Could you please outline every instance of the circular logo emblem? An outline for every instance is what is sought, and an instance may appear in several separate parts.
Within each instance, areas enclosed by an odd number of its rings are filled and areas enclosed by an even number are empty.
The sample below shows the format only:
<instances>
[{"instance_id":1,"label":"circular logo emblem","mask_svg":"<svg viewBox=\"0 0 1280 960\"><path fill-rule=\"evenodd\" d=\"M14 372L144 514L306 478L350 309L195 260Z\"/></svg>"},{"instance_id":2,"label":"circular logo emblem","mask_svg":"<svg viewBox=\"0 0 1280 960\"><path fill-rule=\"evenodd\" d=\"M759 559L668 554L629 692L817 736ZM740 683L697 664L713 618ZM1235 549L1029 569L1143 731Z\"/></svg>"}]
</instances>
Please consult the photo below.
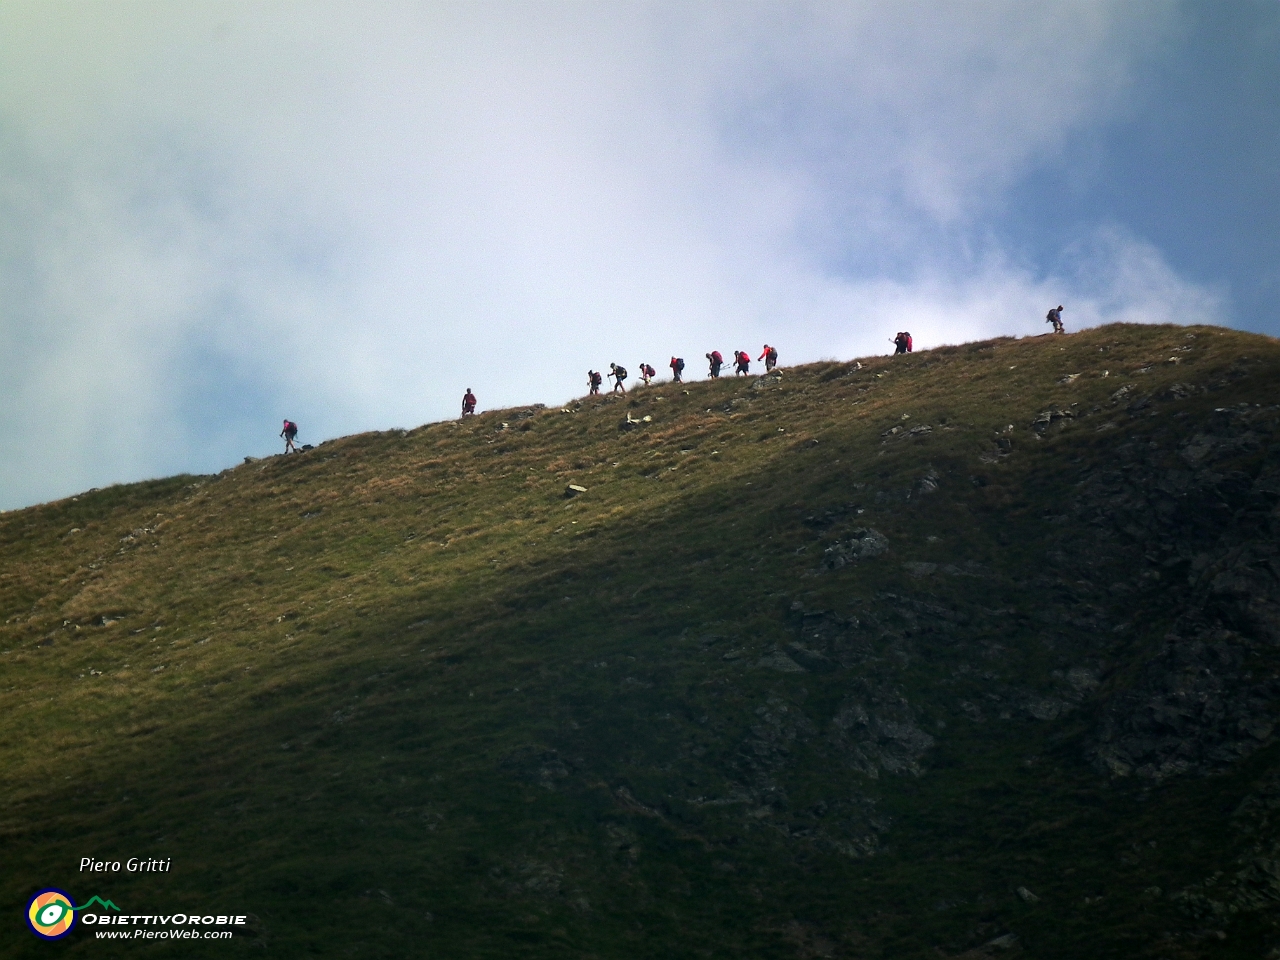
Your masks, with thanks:
<instances>
[{"instance_id":1,"label":"circular logo emblem","mask_svg":"<svg viewBox=\"0 0 1280 960\"><path fill-rule=\"evenodd\" d=\"M60 890L49 888L40 891L33 896L29 902L27 910L28 923L34 933L44 939L58 939L68 934L74 926L76 920L72 897Z\"/></svg>"}]
</instances>

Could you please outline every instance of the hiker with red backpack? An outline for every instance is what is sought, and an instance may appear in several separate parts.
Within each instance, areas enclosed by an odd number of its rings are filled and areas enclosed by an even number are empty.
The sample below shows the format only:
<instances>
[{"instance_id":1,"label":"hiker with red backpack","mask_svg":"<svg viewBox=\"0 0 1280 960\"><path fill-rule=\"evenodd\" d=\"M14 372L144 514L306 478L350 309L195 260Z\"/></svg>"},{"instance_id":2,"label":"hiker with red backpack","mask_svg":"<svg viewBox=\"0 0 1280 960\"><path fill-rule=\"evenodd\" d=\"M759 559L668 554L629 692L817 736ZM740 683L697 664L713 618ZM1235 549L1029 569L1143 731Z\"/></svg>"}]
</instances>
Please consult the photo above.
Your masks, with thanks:
<instances>
[{"instance_id":1,"label":"hiker with red backpack","mask_svg":"<svg viewBox=\"0 0 1280 960\"><path fill-rule=\"evenodd\" d=\"M735 375L749 375L750 355L744 351L734 350L735 368Z\"/></svg>"},{"instance_id":2,"label":"hiker with red backpack","mask_svg":"<svg viewBox=\"0 0 1280 960\"><path fill-rule=\"evenodd\" d=\"M910 332L898 332L892 341L895 345L895 356L901 354L912 352L912 340Z\"/></svg>"},{"instance_id":3,"label":"hiker with red backpack","mask_svg":"<svg viewBox=\"0 0 1280 960\"><path fill-rule=\"evenodd\" d=\"M600 372L588 370L589 395L598 395L600 391L600 387L602 383L602 376Z\"/></svg>"},{"instance_id":4,"label":"hiker with red backpack","mask_svg":"<svg viewBox=\"0 0 1280 960\"><path fill-rule=\"evenodd\" d=\"M685 365L684 359L672 356L669 365L673 374L673 383L682 383L682 375Z\"/></svg>"},{"instance_id":5,"label":"hiker with red backpack","mask_svg":"<svg viewBox=\"0 0 1280 960\"><path fill-rule=\"evenodd\" d=\"M656 376L656 372L652 366L642 362L640 366L641 376L642 381L645 386L649 386L653 377Z\"/></svg>"},{"instance_id":6,"label":"hiker with red backpack","mask_svg":"<svg viewBox=\"0 0 1280 960\"><path fill-rule=\"evenodd\" d=\"M723 364L723 358L721 352L713 351L705 355L709 362L710 376L713 380L719 378L721 368Z\"/></svg>"},{"instance_id":7,"label":"hiker with red backpack","mask_svg":"<svg viewBox=\"0 0 1280 960\"><path fill-rule=\"evenodd\" d=\"M626 392L623 382L628 375L626 368L612 363L610 364L611 374L615 379L615 382L612 393L616 393L620 390L624 396Z\"/></svg>"},{"instance_id":8,"label":"hiker with red backpack","mask_svg":"<svg viewBox=\"0 0 1280 960\"><path fill-rule=\"evenodd\" d=\"M280 434L285 440L286 445L284 453L297 452L297 448L294 443L298 430L297 424L287 419L283 420L283 428Z\"/></svg>"},{"instance_id":9,"label":"hiker with red backpack","mask_svg":"<svg viewBox=\"0 0 1280 960\"><path fill-rule=\"evenodd\" d=\"M766 364L766 373L771 372L776 367L778 352L775 348L765 344L761 355L758 360L763 359Z\"/></svg>"},{"instance_id":10,"label":"hiker with red backpack","mask_svg":"<svg viewBox=\"0 0 1280 960\"><path fill-rule=\"evenodd\" d=\"M464 417L474 415L477 403L477 398L473 393L470 387L468 387L462 399L462 408L461 415Z\"/></svg>"}]
</instances>

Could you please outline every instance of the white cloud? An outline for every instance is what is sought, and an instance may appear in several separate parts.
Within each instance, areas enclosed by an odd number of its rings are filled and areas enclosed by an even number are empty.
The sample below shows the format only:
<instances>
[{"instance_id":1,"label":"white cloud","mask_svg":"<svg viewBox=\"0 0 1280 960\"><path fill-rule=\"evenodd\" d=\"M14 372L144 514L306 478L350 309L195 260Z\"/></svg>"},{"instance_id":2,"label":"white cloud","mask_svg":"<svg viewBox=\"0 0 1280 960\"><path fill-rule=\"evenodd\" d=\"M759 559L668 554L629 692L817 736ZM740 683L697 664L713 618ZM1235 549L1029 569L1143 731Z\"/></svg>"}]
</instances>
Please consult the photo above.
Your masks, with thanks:
<instances>
[{"instance_id":1,"label":"white cloud","mask_svg":"<svg viewBox=\"0 0 1280 960\"><path fill-rule=\"evenodd\" d=\"M586 368L650 361L778 341L788 362L869 351L905 325L924 343L1006 332L1038 332L1048 300L1070 302L1069 319L1216 317L1219 302L1178 278L1140 239L1105 232L1065 259L1094 266L1047 280L990 239L984 220L998 212L1007 186L1029 165L1057 156L1074 132L1122 112L1130 66L1165 35L1172 12L1120 3L874 4L341 5L160 3L99 9L76 4L0 8L0 131L6 139L0 232L0 339L11 347L0 440L16 452L0 472L0 506L148 473L213 469L271 448L282 415L299 420L307 439L452 415L463 387L474 386L485 405L559 400L581 391Z\"/></svg>"}]
</instances>

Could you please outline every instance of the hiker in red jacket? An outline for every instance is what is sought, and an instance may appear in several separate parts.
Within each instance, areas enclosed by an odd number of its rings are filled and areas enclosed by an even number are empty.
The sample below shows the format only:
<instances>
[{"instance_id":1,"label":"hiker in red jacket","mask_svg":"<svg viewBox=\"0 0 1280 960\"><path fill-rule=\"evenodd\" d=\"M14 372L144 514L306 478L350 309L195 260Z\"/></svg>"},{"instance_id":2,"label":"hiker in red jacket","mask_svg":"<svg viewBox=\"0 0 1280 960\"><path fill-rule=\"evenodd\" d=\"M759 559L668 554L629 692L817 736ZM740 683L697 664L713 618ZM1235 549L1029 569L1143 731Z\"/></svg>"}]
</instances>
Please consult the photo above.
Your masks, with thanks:
<instances>
[{"instance_id":1,"label":"hiker in red jacket","mask_svg":"<svg viewBox=\"0 0 1280 960\"><path fill-rule=\"evenodd\" d=\"M283 422L283 427L280 436L284 437L286 444L285 453L293 452L297 452L297 448L294 443L298 430L297 425L286 418Z\"/></svg>"},{"instance_id":2,"label":"hiker in red jacket","mask_svg":"<svg viewBox=\"0 0 1280 960\"><path fill-rule=\"evenodd\" d=\"M710 376L713 380L719 377L721 368L723 364L723 359L722 354L718 351L713 351L705 355L709 362Z\"/></svg>"},{"instance_id":3,"label":"hiker in red jacket","mask_svg":"<svg viewBox=\"0 0 1280 960\"><path fill-rule=\"evenodd\" d=\"M685 364L684 359L673 356L670 361L669 365L673 374L673 383L682 383L682 374Z\"/></svg>"},{"instance_id":4,"label":"hiker in red jacket","mask_svg":"<svg viewBox=\"0 0 1280 960\"><path fill-rule=\"evenodd\" d=\"M766 373L771 372L776 365L778 354L776 348L771 347L766 343L758 360L763 359L766 364Z\"/></svg>"},{"instance_id":5,"label":"hiker in red jacket","mask_svg":"<svg viewBox=\"0 0 1280 960\"><path fill-rule=\"evenodd\" d=\"M473 416L477 405L477 398L472 392L471 388L468 387L462 399L462 416Z\"/></svg>"},{"instance_id":6,"label":"hiker in red jacket","mask_svg":"<svg viewBox=\"0 0 1280 960\"><path fill-rule=\"evenodd\" d=\"M735 375L749 375L750 355L744 351L737 350L734 352L735 364Z\"/></svg>"}]
</instances>

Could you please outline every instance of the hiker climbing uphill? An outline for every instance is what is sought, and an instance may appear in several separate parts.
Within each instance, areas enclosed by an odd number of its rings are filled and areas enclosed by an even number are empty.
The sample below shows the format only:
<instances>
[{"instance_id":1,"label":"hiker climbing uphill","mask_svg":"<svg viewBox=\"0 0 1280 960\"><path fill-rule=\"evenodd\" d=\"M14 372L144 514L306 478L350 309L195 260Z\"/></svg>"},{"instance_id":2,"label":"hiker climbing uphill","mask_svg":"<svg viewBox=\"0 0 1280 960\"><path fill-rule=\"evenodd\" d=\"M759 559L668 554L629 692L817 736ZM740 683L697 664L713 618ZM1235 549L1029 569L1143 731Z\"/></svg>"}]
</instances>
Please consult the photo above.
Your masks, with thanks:
<instances>
[{"instance_id":1,"label":"hiker climbing uphill","mask_svg":"<svg viewBox=\"0 0 1280 960\"><path fill-rule=\"evenodd\" d=\"M1060 305L1049 311L1046 317L1046 322L1052 324L1053 333L1058 334L1064 334L1065 330L1061 320L1061 312L1064 306Z\"/></svg>"},{"instance_id":2,"label":"hiker climbing uphill","mask_svg":"<svg viewBox=\"0 0 1280 960\"><path fill-rule=\"evenodd\" d=\"M640 367L642 383L646 386L650 385L651 380L657 374L654 368L646 363L642 363Z\"/></svg>"},{"instance_id":3,"label":"hiker climbing uphill","mask_svg":"<svg viewBox=\"0 0 1280 960\"><path fill-rule=\"evenodd\" d=\"M684 359L672 356L669 365L673 374L673 382L678 383L682 383L682 375L685 365Z\"/></svg>"},{"instance_id":4,"label":"hiker climbing uphill","mask_svg":"<svg viewBox=\"0 0 1280 960\"><path fill-rule=\"evenodd\" d=\"M294 442L298 432L298 428L296 424L286 418L283 422L283 428L280 434L285 440L285 453L298 452Z\"/></svg>"},{"instance_id":5,"label":"hiker climbing uphill","mask_svg":"<svg viewBox=\"0 0 1280 960\"><path fill-rule=\"evenodd\" d=\"M610 364L611 374L615 379L615 381L612 393L616 393L620 391L625 395L626 391L623 382L628 375L626 368L612 363Z\"/></svg>"},{"instance_id":6,"label":"hiker climbing uphill","mask_svg":"<svg viewBox=\"0 0 1280 960\"><path fill-rule=\"evenodd\" d=\"M470 387L468 387L462 399L462 409L461 413L463 417L474 415L477 403L477 398L473 393Z\"/></svg>"},{"instance_id":7,"label":"hiker climbing uphill","mask_svg":"<svg viewBox=\"0 0 1280 960\"><path fill-rule=\"evenodd\" d=\"M744 351L737 350L734 352L735 366L735 375L749 375L750 355Z\"/></svg>"},{"instance_id":8,"label":"hiker climbing uphill","mask_svg":"<svg viewBox=\"0 0 1280 960\"><path fill-rule=\"evenodd\" d=\"M589 370L588 375L589 395L598 395L600 391L600 387L602 383L602 373L593 370Z\"/></svg>"},{"instance_id":9,"label":"hiker climbing uphill","mask_svg":"<svg viewBox=\"0 0 1280 960\"><path fill-rule=\"evenodd\" d=\"M709 368L710 376L713 380L719 378L721 368L723 364L723 359L722 354L718 351L713 351L705 355L709 362Z\"/></svg>"},{"instance_id":10,"label":"hiker climbing uphill","mask_svg":"<svg viewBox=\"0 0 1280 960\"><path fill-rule=\"evenodd\" d=\"M909 332L902 331L897 333L891 342L895 344L894 356L912 352L912 338Z\"/></svg>"},{"instance_id":11,"label":"hiker climbing uphill","mask_svg":"<svg viewBox=\"0 0 1280 960\"><path fill-rule=\"evenodd\" d=\"M776 366L778 354L777 349L765 344L762 353L758 360L764 359L766 366L766 373L771 372Z\"/></svg>"}]
</instances>

